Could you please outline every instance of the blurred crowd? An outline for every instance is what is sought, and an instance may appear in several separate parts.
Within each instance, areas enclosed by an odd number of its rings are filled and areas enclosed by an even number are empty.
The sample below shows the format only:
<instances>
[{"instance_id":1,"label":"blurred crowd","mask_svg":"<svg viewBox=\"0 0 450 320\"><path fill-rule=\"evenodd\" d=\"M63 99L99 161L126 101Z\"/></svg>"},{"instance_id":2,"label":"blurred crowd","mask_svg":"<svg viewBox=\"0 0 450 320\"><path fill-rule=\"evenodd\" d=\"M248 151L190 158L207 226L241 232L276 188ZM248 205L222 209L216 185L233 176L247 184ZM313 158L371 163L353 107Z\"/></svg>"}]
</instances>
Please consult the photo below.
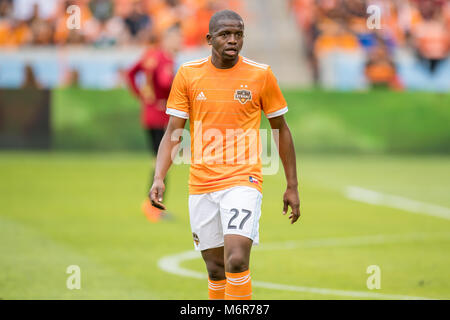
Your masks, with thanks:
<instances>
[{"instance_id":1,"label":"blurred crowd","mask_svg":"<svg viewBox=\"0 0 450 320\"><path fill-rule=\"evenodd\" d=\"M237 9L240 1L206 0L0 0L0 47L14 47L38 45L43 46L72 44L76 45L80 44L97 46L126 45L134 44L139 45L145 44L159 38L167 29L176 24L180 25L183 36L183 43L186 47L204 44L210 17L215 11L225 7ZM70 16L79 12L80 29L72 29L68 27L68 21L77 21ZM78 6L77 11L67 10L73 5Z\"/></svg>"},{"instance_id":2,"label":"blurred crowd","mask_svg":"<svg viewBox=\"0 0 450 320\"><path fill-rule=\"evenodd\" d=\"M450 0L282 0L288 1L302 35L303 46L315 83L327 88L347 90L362 89L373 86L450 92ZM140 46L159 42L166 31L176 25L182 33L182 48L198 48L204 44L210 18L215 11L228 8L242 13L243 7L241 0L0 0L0 48L13 47L17 48L41 46L62 47L68 45L81 45L85 47ZM125 64L113 57L114 50L110 50L110 60L103 56L100 61L75 56L68 59L72 69L79 68L82 81L87 86L106 80L96 79L100 67L111 72ZM0 61L0 86L16 86L23 79L16 76L30 61L12 54L7 57L6 50L0 51L3 55ZM40 78L48 77L47 85L53 87L65 67L63 58L57 65L49 55L46 61L41 60L32 61L33 69L39 70ZM80 28L69 28L78 19L72 20L78 11ZM77 11L70 10L74 5Z\"/></svg>"},{"instance_id":3,"label":"blurred crowd","mask_svg":"<svg viewBox=\"0 0 450 320\"><path fill-rule=\"evenodd\" d=\"M352 56L352 52L359 52L363 54L364 62L364 73L369 84L375 86L379 85L400 88L405 84L398 75L400 66L404 69L404 78L410 74L417 79L423 75L422 87L428 79L428 75L432 76L440 71L448 61L450 46L450 1L444 0L291 0L290 4L298 25L302 31L306 53L316 83L323 82L327 72L334 64L329 62L332 57L336 62L337 52L346 52L345 56L339 56L339 62L345 66L339 71L351 73L351 61L345 61L351 59L358 59L358 54ZM398 59L398 54L403 51L409 51L414 58L414 63L406 64L402 58ZM448 76L442 81L450 81ZM397 65L400 60L402 66Z\"/></svg>"}]
</instances>

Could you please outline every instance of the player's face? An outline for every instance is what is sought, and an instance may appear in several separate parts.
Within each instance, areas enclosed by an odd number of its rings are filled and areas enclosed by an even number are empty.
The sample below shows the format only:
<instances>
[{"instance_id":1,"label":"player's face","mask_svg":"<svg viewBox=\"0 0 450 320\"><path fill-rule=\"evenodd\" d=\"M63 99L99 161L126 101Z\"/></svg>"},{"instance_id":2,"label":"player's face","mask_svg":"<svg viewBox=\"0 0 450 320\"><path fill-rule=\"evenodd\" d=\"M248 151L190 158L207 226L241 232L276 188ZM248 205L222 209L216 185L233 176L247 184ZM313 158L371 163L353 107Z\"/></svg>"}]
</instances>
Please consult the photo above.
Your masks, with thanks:
<instances>
[{"instance_id":1,"label":"player's face","mask_svg":"<svg viewBox=\"0 0 450 320\"><path fill-rule=\"evenodd\" d=\"M224 61L236 60L241 50L243 45L244 31L244 27L243 22L238 20L232 19L226 19L222 20L219 20L215 29L213 32L207 35L208 44L212 46L213 53L218 57Z\"/></svg>"}]
</instances>

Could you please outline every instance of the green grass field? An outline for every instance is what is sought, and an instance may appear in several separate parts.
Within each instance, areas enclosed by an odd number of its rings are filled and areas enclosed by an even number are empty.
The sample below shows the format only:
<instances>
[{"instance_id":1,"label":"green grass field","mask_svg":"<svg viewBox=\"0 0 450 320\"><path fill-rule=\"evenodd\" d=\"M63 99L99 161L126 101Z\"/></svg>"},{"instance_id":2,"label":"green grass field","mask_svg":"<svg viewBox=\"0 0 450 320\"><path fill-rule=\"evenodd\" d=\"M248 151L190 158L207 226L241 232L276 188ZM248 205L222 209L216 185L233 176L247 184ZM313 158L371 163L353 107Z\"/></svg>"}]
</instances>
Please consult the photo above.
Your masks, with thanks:
<instances>
[{"instance_id":1,"label":"green grass field","mask_svg":"<svg viewBox=\"0 0 450 320\"><path fill-rule=\"evenodd\" d=\"M100 154L13 152L0 152L0 299L207 299L207 281L169 273L160 269L157 262L164 257L193 250L187 207L188 166L176 166L170 171L168 190L165 201L174 218L151 225L139 209L146 193L152 159L144 154L110 153ZM298 157L301 183L302 217L297 224L291 225L281 213L284 178L282 169L277 175L265 177L260 236L262 244L253 251L251 263L255 299L350 299L369 298L364 293L450 299L450 220L388 207L368 204L347 199L344 192L349 185L450 208L450 157L426 156L303 156ZM66 267L77 264L81 269L81 290L67 290ZM378 265L381 269L381 289L369 290L366 285L368 265ZM196 258L181 262L181 268L205 274L204 262ZM326 290L317 292L318 287Z\"/></svg>"}]
</instances>

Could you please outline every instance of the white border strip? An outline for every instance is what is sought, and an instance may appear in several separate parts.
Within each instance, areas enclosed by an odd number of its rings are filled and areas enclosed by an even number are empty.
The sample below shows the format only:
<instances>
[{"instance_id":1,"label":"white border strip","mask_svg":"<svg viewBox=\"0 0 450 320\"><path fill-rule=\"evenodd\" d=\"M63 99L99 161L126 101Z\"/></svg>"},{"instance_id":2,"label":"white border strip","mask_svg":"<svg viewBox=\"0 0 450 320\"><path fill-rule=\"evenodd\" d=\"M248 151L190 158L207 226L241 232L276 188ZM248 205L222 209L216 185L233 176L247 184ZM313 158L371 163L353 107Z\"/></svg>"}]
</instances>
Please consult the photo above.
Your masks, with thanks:
<instances>
[{"instance_id":1,"label":"white border strip","mask_svg":"<svg viewBox=\"0 0 450 320\"><path fill-rule=\"evenodd\" d=\"M196 60L184 63L185 64L181 65L185 67L188 66L200 65L208 61L209 57L204 58L199 60Z\"/></svg>"},{"instance_id":2,"label":"white border strip","mask_svg":"<svg viewBox=\"0 0 450 320\"><path fill-rule=\"evenodd\" d=\"M260 64L253 61L249 60L245 58L244 57L242 61L247 64L257 67L262 69L267 70L267 68L270 66L266 65Z\"/></svg>"},{"instance_id":3,"label":"white border strip","mask_svg":"<svg viewBox=\"0 0 450 320\"><path fill-rule=\"evenodd\" d=\"M185 112L181 111L171 108L167 108L166 110L166 114L173 116L174 116L185 119L189 119L189 114Z\"/></svg>"},{"instance_id":4,"label":"white border strip","mask_svg":"<svg viewBox=\"0 0 450 320\"><path fill-rule=\"evenodd\" d=\"M268 119L283 115L284 114L288 112L288 108L287 106L281 109L266 115L266 116Z\"/></svg>"},{"instance_id":5,"label":"white border strip","mask_svg":"<svg viewBox=\"0 0 450 320\"><path fill-rule=\"evenodd\" d=\"M425 203L398 196L385 194L355 186L348 186L346 189L345 194L347 198L353 200L374 205L384 206L407 211L412 213L428 215L448 220L450 220L450 209L446 207Z\"/></svg>"}]
</instances>

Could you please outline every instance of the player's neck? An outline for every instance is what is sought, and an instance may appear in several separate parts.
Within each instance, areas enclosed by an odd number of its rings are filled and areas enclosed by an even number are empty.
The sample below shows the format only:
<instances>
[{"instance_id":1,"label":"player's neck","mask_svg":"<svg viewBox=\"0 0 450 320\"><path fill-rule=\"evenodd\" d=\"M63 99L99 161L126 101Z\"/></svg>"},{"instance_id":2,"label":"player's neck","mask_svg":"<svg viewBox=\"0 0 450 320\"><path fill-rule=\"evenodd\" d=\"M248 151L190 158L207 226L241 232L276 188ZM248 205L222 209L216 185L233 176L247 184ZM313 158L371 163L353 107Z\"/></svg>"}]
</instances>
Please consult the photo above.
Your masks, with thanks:
<instances>
[{"instance_id":1,"label":"player's neck","mask_svg":"<svg viewBox=\"0 0 450 320\"><path fill-rule=\"evenodd\" d=\"M235 59L231 60L226 60L222 59L218 56L213 53L211 57L211 62L214 66L215 67L219 69L229 69L233 67L238 63L239 59L239 54Z\"/></svg>"}]
</instances>

